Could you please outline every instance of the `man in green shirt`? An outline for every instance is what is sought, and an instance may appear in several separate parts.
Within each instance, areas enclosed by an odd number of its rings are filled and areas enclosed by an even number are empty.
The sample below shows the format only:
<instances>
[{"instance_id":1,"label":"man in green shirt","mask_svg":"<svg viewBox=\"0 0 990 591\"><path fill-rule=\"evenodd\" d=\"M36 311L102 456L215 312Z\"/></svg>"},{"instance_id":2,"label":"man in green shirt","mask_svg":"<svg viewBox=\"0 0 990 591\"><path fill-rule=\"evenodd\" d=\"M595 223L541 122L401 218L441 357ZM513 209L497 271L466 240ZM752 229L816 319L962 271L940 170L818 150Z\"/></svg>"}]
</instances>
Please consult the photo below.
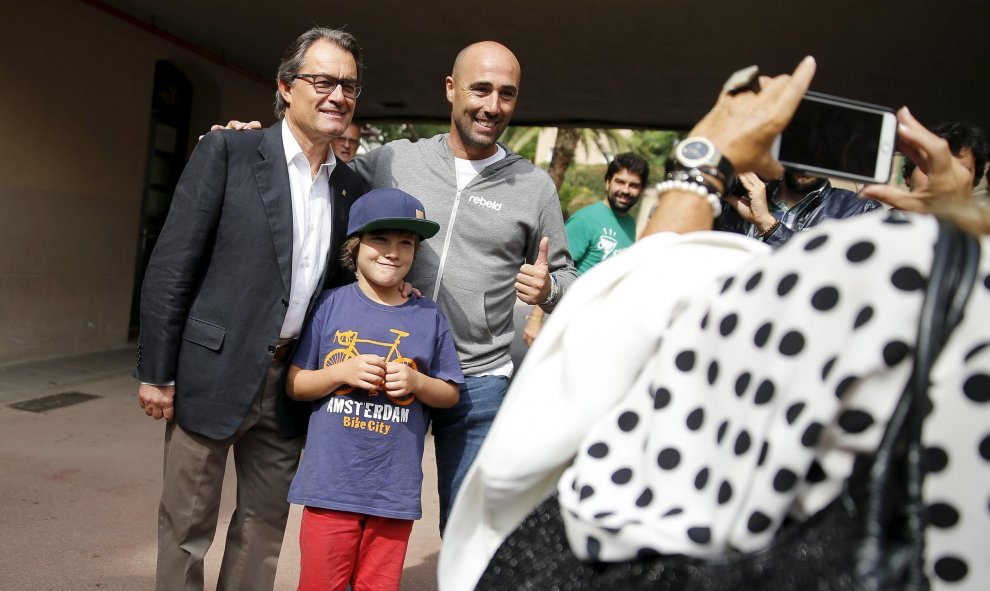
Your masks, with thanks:
<instances>
[{"instance_id":1,"label":"man in green shirt","mask_svg":"<svg viewBox=\"0 0 990 591\"><path fill-rule=\"evenodd\" d=\"M617 254L632 245L636 237L636 224L629 211L639 200L642 189L648 182L649 172L648 162L637 154L626 152L618 155L609 163L605 176L605 199L578 210L565 223L568 246L579 276L598 263ZM531 345L541 329L544 317L541 309L535 307L527 319L523 334L524 343Z\"/></svg>"},{"instance_id":2,"label":"man in green shirt","mask_svg":"<svg viewBox=\"0 0 990 591\"><path fill-rule=\"evenodd\" d=\"M649 169L646 160L631 152L618 154L609 165L605 175L606 198L581 209L571 216L565 224L568 245L579 275L601 261L614 256L634 242L636 232L634 219L628 212L638 202L641 191L648 181Z\"/></svg>"}]
</instances>

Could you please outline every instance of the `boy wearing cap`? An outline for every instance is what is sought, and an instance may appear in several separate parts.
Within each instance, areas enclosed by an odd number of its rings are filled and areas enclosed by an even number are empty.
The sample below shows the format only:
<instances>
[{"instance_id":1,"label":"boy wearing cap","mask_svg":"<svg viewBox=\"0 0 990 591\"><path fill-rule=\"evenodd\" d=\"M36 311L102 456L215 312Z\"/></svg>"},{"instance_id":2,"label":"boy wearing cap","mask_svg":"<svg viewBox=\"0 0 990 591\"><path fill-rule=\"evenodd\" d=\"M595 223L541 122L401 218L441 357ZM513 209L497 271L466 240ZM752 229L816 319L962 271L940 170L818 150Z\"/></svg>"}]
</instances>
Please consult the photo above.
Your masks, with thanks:
<instances>
[{"instance_id":1,"label":"boy wearing cap","mask_svg":"<svg viewBox=\"0 0 990 591\"><path fill-rule=\"evenodd\" d=\"M343 590L347 587L378 590L397 590L413 521L421 517L422 456L430 409L456 405L463 377L449 326L436 304L427 298L403 297L398 289L410 267L420 242L438 233L439 225L426 219L424 207L417 199L397 189L376 189L359 198L351 208L346 240L341 251L341 265L356 272L357 282L322 293L309 319L287 377L287 391L293 399L315 401L310 420L305 452L289 492L289 502L305 505L300 532L301 564L299 590Z\"/></svg>"}]
</instances>

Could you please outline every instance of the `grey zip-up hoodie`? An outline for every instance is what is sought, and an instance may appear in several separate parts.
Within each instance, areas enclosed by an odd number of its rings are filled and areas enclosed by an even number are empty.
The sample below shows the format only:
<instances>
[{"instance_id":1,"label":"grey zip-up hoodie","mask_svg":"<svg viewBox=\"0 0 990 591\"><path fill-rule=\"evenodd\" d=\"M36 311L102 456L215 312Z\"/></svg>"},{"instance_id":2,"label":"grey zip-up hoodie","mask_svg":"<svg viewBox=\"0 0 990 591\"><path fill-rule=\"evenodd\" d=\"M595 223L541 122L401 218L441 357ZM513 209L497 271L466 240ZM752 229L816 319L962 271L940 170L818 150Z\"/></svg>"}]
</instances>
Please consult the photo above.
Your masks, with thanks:
<instances>
[{"instance_id":1,"label":"grey zip-up hoodie","mask_svg":"<svg viewBox=\"0 0 990 591\"><path fill-rule=\"evenodd\" d=\"M354 160L355 171L373 188L396 187L418 198L426 207L426 217L439 223L441 232L421 245L406 280L438 303L452 328L463 371L467 375L480 375L507 363L514 334L513 315L516 276L522 264L535 262L541 237L549 237L548 262L562 295L577 276L567 246L558 195L549 176L519 155L506 149L506 157L488 166L461 191L457 190L454 159L447 142L447 133L413 143L405 139L392 142Z\"/></svg>"}]
</instances>

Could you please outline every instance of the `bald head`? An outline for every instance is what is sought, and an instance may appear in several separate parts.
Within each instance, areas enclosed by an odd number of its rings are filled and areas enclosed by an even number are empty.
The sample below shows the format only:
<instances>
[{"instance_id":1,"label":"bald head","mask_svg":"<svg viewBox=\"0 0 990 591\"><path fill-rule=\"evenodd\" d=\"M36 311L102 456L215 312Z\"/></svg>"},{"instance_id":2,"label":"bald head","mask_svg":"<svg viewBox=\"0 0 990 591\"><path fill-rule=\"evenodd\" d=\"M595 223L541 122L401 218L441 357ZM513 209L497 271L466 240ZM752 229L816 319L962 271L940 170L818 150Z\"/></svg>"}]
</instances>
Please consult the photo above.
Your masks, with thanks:
<instances>
[{"instance_id":1,"label":"bald head","mask_svg":"<svg viewBox=\"0 0 990 591\"><path fill-rule=\"evenodd\" d=\"M514 72L517 87L521 76L521 67L514 53L502 44L494 41L482 41L471 44L460 51L455 59L452 72L455 78L466 68L476 67L477 63L485 63L489 65L508 69Z\"/></svg>"},{"instance_id":2,"label":"bald head","mask_svg":"<svg viewBox=\"0 0 990 591\"><path fill-rule=\"evenodd\" d=\"M451 75L446 78L446 92L448 101L452 104L450 147L456 157L473 160L483 159L493 155L497 150L496 142L507 126L514 112L520 82L521 68L514 54L502 44L491 41L483 41L467 46L456 57Z\"/></svg>"}]
</instances>

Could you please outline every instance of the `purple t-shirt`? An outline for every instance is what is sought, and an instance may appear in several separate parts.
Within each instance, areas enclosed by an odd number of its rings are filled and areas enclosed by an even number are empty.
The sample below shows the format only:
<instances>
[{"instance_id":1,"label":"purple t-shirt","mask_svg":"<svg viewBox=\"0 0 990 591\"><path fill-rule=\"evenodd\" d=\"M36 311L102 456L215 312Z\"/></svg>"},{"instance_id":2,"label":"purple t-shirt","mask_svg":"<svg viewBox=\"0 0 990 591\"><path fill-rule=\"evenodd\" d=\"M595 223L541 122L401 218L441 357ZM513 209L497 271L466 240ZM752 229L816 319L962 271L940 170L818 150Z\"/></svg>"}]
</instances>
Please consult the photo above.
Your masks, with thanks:
<instances>
[{"instance_id":1,"label":"purple t-shirt","mask_svg":"<svg viewBox=\"0 0 990 591\"><path fill-rule=\"evenodd\" d=\"M421 515L422 460L425 434L428 426L428 408L413 397L397 402L383 392L374 393L354 388L351 392L333 394L315 402L310 419L305 451L289 491L288 500L295 504L401 519L419 519ZM328 362L339 362L355 355L376 354L392 362L398 359L413 360L418 371L438 379L460 383L464 382L449 325L435 303L429 299L412 297L400 306L387 306L373 301L363 294L356 283L324 292L317 300L313 313L303 330L293 364L302 369L320 369Z\"/></svg>"}]
</instances>

